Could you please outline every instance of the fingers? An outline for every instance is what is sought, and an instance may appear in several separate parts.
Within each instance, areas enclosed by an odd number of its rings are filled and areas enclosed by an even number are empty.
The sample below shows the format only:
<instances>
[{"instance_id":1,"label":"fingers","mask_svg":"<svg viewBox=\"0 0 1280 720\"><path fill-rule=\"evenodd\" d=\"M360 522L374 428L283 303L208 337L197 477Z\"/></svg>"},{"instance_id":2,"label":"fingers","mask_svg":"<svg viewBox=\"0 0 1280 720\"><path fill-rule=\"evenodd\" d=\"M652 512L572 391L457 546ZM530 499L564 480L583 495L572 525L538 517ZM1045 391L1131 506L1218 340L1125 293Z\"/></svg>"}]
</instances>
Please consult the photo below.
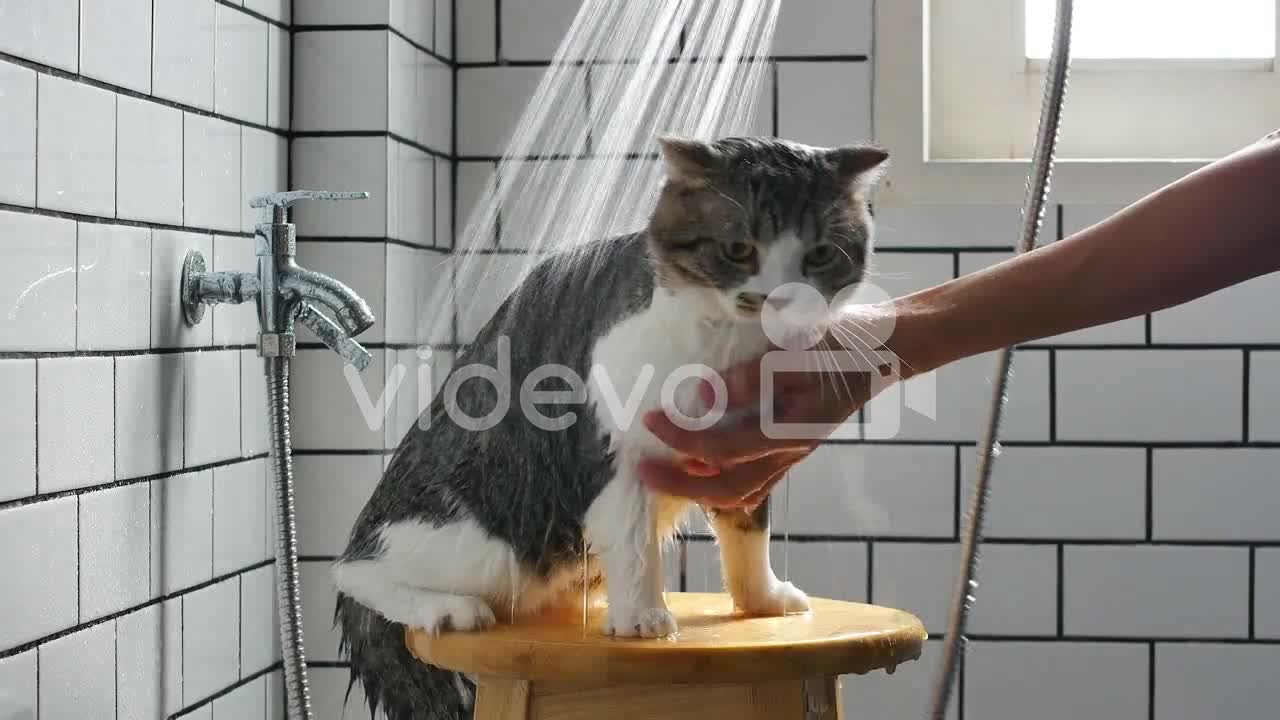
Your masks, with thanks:
<instances>
[{"instance_id":1,"label":"fingers","mask_svg":"<svg viewBox=\"0 0 1280 720\"><path fill-rule=\"evenodd\" d=\"M758 418L746 418L735 425L693 430L683 428L677 425L661 410L655 410L645 415L643 419L646 428L665 444L680 453L713 466L722 466L750 461L775 452L789 450L800 450L812 443L808 439L775 439L765 435Z\"/></svg>"},{"instance_id":2,"label":"fingers","mask_svg":"<svg viewBox=\"0 0 1280 720\"><path fill-rule=\"evenodd\" d=\"M687 498L706 505L723 508L736 507L756 507L763 501L775 484L785 476L787 469L803 456L793 454L772 456L723 471L715 478L708 478L692 476L675 463L666 460L648 459L637 464L637 471L642 481L652 490L673 496Z\"/></svg>"}]
</instances>

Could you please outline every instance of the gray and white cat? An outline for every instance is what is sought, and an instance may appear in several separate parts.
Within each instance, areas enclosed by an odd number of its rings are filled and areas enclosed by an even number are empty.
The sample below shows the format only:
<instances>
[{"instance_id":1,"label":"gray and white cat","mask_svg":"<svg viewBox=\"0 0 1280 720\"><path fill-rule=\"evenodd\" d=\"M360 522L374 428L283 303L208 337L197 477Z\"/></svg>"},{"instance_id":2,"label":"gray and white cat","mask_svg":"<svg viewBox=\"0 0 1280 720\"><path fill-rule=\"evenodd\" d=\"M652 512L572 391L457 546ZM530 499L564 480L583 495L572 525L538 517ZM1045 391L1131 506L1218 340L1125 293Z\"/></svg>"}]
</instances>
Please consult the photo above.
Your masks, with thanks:
<instances>
[{"instance_id":1,"label":"gray and white cat","mask_svg":"<svg viewBox=\"0 0 1280 720\"><path fill-rule=\"evenodd\" d=\"M380 705L389 720L468 718L474 685L458 675L421 664L405 649L405 626L437 632L485 628L499 615L533 613L556 603L582 603L583 593L604 587L608 605L603 632L618 636L663 637L678 631L665 602L661 549L691 508L689 502L648 492L633 471L638 458L672 454L638 419L661 405L661 385L678 369L698 364L717 369L760 355L770 347L759 318L770 291L789 282L808 283L828 299L862 281L873 240L866 195L878 180L888 153L867 145L820 148L769 138L726 138L711 143L669 137L660 139L666 179L646 230L593 243L569 264L550 259L536 266L457 360L454 370L474 363L498 368L500 352L509 352L510 388L520 388L534 369L551 364L567 367L585 382L541 382L537 389L564 392L565 401L538 406L545 418L574 413L575 423L554 431L535 426L514 399L491 428L475 431L454 420L439 393L401 443L351 533L349 545L332 569L339 594L335 617L352 670L374 711ZM769 561L768 501L754 511L707 511L720 547L725 586L738 608L754 615L808 610L806 594L775 576ZM457 407L475 419L497 407L497 389L487 381L467 381L457 389ZM682 412L697 417L697 401L685 396Z\"/></svg>"}]
</instances>

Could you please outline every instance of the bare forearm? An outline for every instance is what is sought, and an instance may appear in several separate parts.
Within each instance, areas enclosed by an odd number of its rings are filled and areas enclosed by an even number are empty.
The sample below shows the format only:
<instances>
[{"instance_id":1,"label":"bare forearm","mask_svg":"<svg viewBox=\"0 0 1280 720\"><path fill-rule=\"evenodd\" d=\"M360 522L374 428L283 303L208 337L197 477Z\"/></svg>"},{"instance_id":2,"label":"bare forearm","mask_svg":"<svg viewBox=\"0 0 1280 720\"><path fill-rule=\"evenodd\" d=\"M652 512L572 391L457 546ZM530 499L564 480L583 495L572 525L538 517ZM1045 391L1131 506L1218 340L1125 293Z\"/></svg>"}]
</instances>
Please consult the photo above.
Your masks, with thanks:
<instances>
[{"instance_id":1,"label":"bare forearm","mask_svg":"<svg viewBox=\"0 0 1280 720\"><path fill-rule=\"evenodd\" d=\"M1065 239L983 270L895 301L896 331L887 345L918 373L979 353L1141 315L1177 305L1258 276L1280 270L1280 141L1263 141L1209 165L1147 197L1101 223Z\"/></svg>"}]
</instances>

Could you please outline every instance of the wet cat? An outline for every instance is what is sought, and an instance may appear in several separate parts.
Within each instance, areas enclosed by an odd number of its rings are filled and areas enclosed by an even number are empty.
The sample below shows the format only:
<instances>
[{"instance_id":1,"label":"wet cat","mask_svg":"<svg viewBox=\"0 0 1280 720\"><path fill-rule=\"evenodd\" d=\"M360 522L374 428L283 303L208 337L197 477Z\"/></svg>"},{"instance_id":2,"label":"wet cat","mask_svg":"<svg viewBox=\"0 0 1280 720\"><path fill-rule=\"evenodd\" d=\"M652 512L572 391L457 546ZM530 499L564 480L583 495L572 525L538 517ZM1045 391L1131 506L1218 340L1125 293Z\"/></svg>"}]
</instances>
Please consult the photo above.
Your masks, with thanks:
<instances>
[{"instance_id":1,"label":"wet cat","mask_svg":"<svg viewBox=\"0 0 1280 720\"><path fill-rule=\"evenodd\" d=\"M640 423L641 414L660 405L663 384L680 369L700 365L718 369L757 356L769 347L759 318L772 290L789 282L807 283L828 299L862 280L872 245L873 226L866 199L882 172L888 153L867 145L818 148L771 138L725 138L714 142L668 137L659 139L667 178L645 230L595 243L571 263L541 262L456 360L454 377L470 364L507 369L510 389L522 388L535 369L553 364L573 374L551 374L535 387L561 393L536 406L542 418L574 418L564 426L548 429L532 422L526 403L500 396L494 383L474 379L441 391L402 441L352 530L348 547L332 568L339 594L335 616L354 681L359 680L373 710L380 705L389 720L468 717L474 687L466 678L420 664L404 648L404 626L437 632L479 629L495 623L495 614L530 613L559 602L581 603L583 591L604 588L608 603L603 633L656 638L679 631L665 603L661 548L691 508L688 502L647 492L632 470L638 457L671 453ZM739 609L756 615L808 610L805 593L776 577L769 563L768 501L753 511L707 511L720 547L725 586ZM681 412L697 417L697 402L680 395ZM477 430L470 419L488 415L493 425Z\"/></svg>"}]
</instances>

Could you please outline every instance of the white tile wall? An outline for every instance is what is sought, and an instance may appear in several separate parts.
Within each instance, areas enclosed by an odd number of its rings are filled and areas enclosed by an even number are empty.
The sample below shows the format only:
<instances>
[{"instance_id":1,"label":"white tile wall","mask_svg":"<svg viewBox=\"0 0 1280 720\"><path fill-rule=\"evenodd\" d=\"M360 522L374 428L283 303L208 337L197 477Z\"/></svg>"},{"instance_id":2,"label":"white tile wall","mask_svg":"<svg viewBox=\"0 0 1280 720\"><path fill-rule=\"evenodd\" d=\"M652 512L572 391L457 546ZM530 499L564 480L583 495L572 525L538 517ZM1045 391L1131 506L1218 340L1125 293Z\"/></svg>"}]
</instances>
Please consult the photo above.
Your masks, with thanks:
<instances>
[{"instance_id":1,"label":"white tile wall","mask_svg":"<svg viewBox=\"0 0 1280 720\"><path fill-rule=\"evenodd\" d=\"M183 205L183 130L181 111L151 102L123 96L118 98L117 173L117 213L120 218L170 224L181 224Z\"/></svg>"},{"instance_id":2,"label":"white tile wall","mask_svg":"<svg viewBox=\"0 0 1280 720\"><path fill-rule=\"evenodd\" d=\"M37 459L37 368L35 360L27 359L0 360L0 396L8 398L10 411L0 420L0 436L3 440L3 454L9 461L5 474L0 479L0 501L14 499L34 494L36 487Z\"/></svg>"},{"instance_id":3,"label":"white tile wall","mask_svg":"<svg viewBox=\"0 0 1280 720\"><path fill-rule=\"evenodd\" d=\"M1156 676L1154 704L1156 717L1161 719L1186 720L1209 717L1269 718L1280 699L1280 685L1275 684L1273 669L1280 660L1280 645L1179 644L1175 645L1157 645L1155 659Z\"/></svg>"},{"instance_id":4,"label":"white tile wall","mask_svg":"<svg viewBox=\"0 0 1280 720\"><path fill-rule=\"evenodd\" d=\"M506 149L507 142L544 73L546 68L534 67L479 67L458 69L457 78L457 123L467 130L458 136L458 154L464 156L500 156ZM586 85L585 78L579 91L577 83L582 71L564 70L565 75L572 79L574 89L564 96L562 106L556 110L569 118L566 122L581 125L585 116ZM567 152L573 148L548 146L537 149L544 152Z\"/></svg>"},{"instance_id":5,"label":"white tile wall","mask_svg":"<svg viewBox=\"0 0 1280 720\"><path fill-rule=\"evenodd\" d=\"M38 79L38 117L42 119L37 128L38 175L37 180L37 205L42 208L110 217L115 216L115 144L116 96L108 91L62 78L45 75Z\"/></svg>"},{"instance_id":6,"label":"white tile wall","mask_svg":"<svg viewBox=\"0 0 1280 720\"><path fill-rule=\"evenodd\" d=\"M1035 717L1047 720L1073 720L1080 717L1147 718L1148 700L1148 648L1141 644L1056 642L1052 643L990 642L979 641L972 644L965 657L964 716L989 720L1018 720L1034 710Z\"/></svg>"},{"instance_id":7,"label":"white tile wall","mask_svg":"<svg viewBox=\"0 0 1280 720\"><path fill-rule=\"evenodd\" d=\"M151 90L151 68L150 45L136 42L122 42L121 38L151 36L152 3L147 0L80 0L80 73L89 77L143 93Z\"/></svg>"},{"instance_id":8,"label":"white tile wall","mask_svg":"<svg viewBox=\"0 0 1280 720\"><path fill-rule=\"evenodd\" d=\"M241 590L241 624L239 636L240 648L240 677L246 677L263 670L280 658L280 647L275 600L274 567L269 565L243 574ZM311 604L305 604L304 609L309 611L316 607ZM312 645L309 635L305 640L309 649Z\"/></svg>"},{"instance_id":9,"label":"white tile wall","mask_svg":"<svg viewBox=\"0 0 1280 720\"><path fill-rule=\"evenodd\" d=\"M0 248L4 249L6 260L0 267L0 303L7 311L0 315L0 348L17 351L34 350L57 351L74 349L76 329L76 223L63 219L0 211Z\"/></svg>"},{"instance_id":10,"label":"white tile wall","mask_svg":"<svg viewBox=\"0 0 1280 720\"><path fill-rule=\"evenodd\" d=\"M1208 449L1168 450L1159 449L1154 452L1153 493L1153 537L1158 540L1270 540L1280 535L1280 520L1267 509L1277 507L1280 484L1276 480L1280 451L1269 449L1245 449L1223 450Z\"/></svg>"},{"instance_id":11,"label":"white tile wall","mask_svg":"<svg viewBox=\"0 0 1280 720\"><path fill-rule=\"evenodd\" d=\"M207 263L213 259L213 241L210 235L166 230L155 230L152 235L151 290L152 307L151 330L151 347L156 348L189 347L208 346L213 340L213 323L203 323L193 326L187 324L181 308L181 269L188 251L196 250L204 256Z\"/></svg>"},{"instance_id":12,"label":"white tile wall","mask_svg":"<svg viewBox=\"0 0 1280 720\"><path fill-rule=\"evenodd\" d=\"M149 598L150 590L151 497L148 484L140 483L87 494L81 497L79 511L80 621L92 620L141 604Z\"/></svg>"},{"instance_id":13,"label":"white tile wall","mask_svg":"<svg viewBox=\"0 0 1280 720\"><path fill-rule=\"evenodd\" d=\"M1021 216L1020 208L1012 206L970 205L938 206L914 206L910 208L888 207L876 207L875 214L877 244L886 247L904 246L938 248L975 247L1011 247L1016 240ZM784 129L783 137L790 136Z\"/></svg>"},{"instance_id":14,"label":"white tile wall","mask_svg":"<svg viewBox=\"0 0 1280 720\"><path fill-rule=\"evenodd\" d=\"M39 396L38 421L42 432L39 446L40 492L54 492L108 483L115 478L113 437L115 433L114 392L114 364L112 358L100 357L43 358L39 362Z\"/></svg>"},{"instance_id":15,"label":"white tile wall","mask_svg":"<svg viewBox=\"0 0 1280 720\"><path fill-rule=\"evenodd\" d=\"M867 100L871 93L872 71L867 63L830 62L778 62L778 135L785 138L802 138L808 144L828 147L873 141L871 104Z\"/></svg>"},{"instance_id":16,"label":"white tile wall","mask_svg":"<svg viewBox=\"0 0 1280 720\"><path fill-rule=\"evenodd\" d=\"M235 232L240 227L241 175L241 126L220 119L184 112L184 220L187 225Z\"/></svg>"},{"instance_id":17,"label":"white tile wall","mask_svg":"<svg viewBox=\"0 0 1280 720\"><path fill-rule=\"evenodd\" d=\"M155 474L182 468L182 413L184 378L183 357L177 354L123 356L116 358L115 422L118 430L115 434L116 478L129 478Z\"/></svg>"},{"instance_id":18,"label":"white tile wall","mask_svg":"<svg viewBox=\"0 0 1280 720\"><path fill-rule=\"evenodd\" d=\"M293 217L300 235L306 237L385 237L387 228L387 196L388 176L386 139L379 137L305 137L294 140L291 146L292 183L296 187L370 192L370 199L334 203L306 203L295 206Z\"/></svg>"},{"instance_id":19,"label":"white tile wall","mask_svg":"<svg viewBox=\"0 0 1280 720\"><path fill-rule=\"evenodd\" d=\"M1118 351L1096 350L1074 350L1057 352L1056 385L1058 438L1078 441L1121 440L1145 442L1234 441L1242 438L1242 356L1239 351L1225 350L1185 351L1159 350Z\"/></svg>"},{"instance_id":20,"label":"white tile wall","mask_svg":"<svg viewBox=\"0 0 1280 720\"><path fill-rule=\"evenodd\" d=\"M27 720L36 717L37 699L37 651L31 650L0 661L0 706L20 720Z\"/></svg>"},{"instance_id":21,"label":"white tile wall","mask_svg":"<svg viewBox=\"0 0 1280 720\"><path fill-rule=\"evenodd\" d=\"M1255 610L1255 632L1258 638L1280 638L1280 548L1260 548L1256 551L1255 566L1255 592L1254 596Z\"/></svg>"},{"instance_id":22,"label":"white tile wall","mask_svg":"<svg viewBox=\"0 0 1280 720\"><path fill-rule=\"evenodd\" d=\"M9 0L0 10L0 51L74 72L78 64L77 42L78 32L78 0Z\"/></svg>"},{"instance_id":23,"label":"white tile wall","mask_svg":"<svg viewBox=\"0 0 1280 720\"><path fill-rule=\"evenodd\" d=\"M0 570L14 588L23 588L22 592L0 593L0 615L7 619L0 627L0 647L9 648L27 643L75 625L78 617L77 562L76 548L77 528L77 498L64 497L53 500L0 511L0 537L23 539L20 545L8 547L0 557Z\"/></svg>"},{"instance_id":24,"label":"white tile wall","mask_svg":"<svg viewBox=\"0 0 1280 720\"><path fill-rule=\"evenodd\" d=\"M365 24L388 24L391 17L390 11L391 5L390 0L372 0L362 3L350 3L343 0L313 0L298 5L295 9L295 23L299 25L342 25Z\"/></svg>"},{"instance_id":25,"label":"white tile wall","mask_svg":"<svg viewBox=\"0 0 1280 720\"><path fill-rule=\"evenodd\" d=\"M388 129L388 32L376 30L344 30L300 33L294 38L294 51L296 60L294 124L296 129L307 131L313 130L344 131Z\"/></svg>"},{"instance_id":26,"label":"white tile wall","mask_svg":"<svg viewBox=\"0 0 1280 720\"><path fill-rule=\"evenodd\" d=\"M152 233L150 229L91 223L78 223L77 290L77 349L94 351L127 349L146 346L150 339Z\"/></svg>"},{"instance_id":27,"label":"white tile wall","mask_svg":"<svg viewBox=\"0 0 1280 720\"><path fill-rule=\"evenodd\" d=\"M184 382L186 391L183 407L184 421L184 462L186 466L197 466L230 459L240 456L240 353L233 350L221 351L208 351L185 354Z\"/></svg>"},{"instance_id":28,"label":"white tile wall","mask_svg":"<svg viewBox=\"0 0 1280 720\"><path fill-rule=\"evenodd\" d=\"M268 25L264 21L219 3L216 9L215 86L214 110L218 113L262 125L267 120L268 49Z\"/></svg>"},{"instance_id":29,"label":"white tile wall","mask_svg":"<svg viewBox=\"0 0 1280 720\"><path fill-rule=\"evenodd\" d=\"M152 554L152 595L171 594L213 578L213 494L211 470L197 472L181 474L151 483L152 537L157 539L156 550Z\"/></svg>"},{"instance_id":30,"label":"white tile wall","mask_svg":"<svg viewBox=\"0 0 1280 720\"><path fill-rule=\"evenodd\" d=\"M216 28L215 3L210 0L156 0L154 8L153 20L154 26L152 55L153 93L158 97L211 111L214 105L214 72Z\"/></svg>"},{"instance_id":31,"label":"white tile wall","mask_svg":"<svg viewBox=\"0 0 1280 720\"><path fill-rule=\"evenodd\" d=\"M1280 352L1254 352L1250 354L1249 394L1249 439L1263 441L1280 441Z\"/></svg>"},{"instance_id":32,"label":"white tile wall","mask_svg":"<svg viewBox=\"0 0 1280 720\"><path fill-rule=\"evenodd\" d=\"M272 557L273 548L267 546L267 515L274 510L267 504L269 471L265 458L213 468L212 473L213 511L213 574L219 576L234 572Z\"/></svg>"},{"instance_id":33,"label":"white tile wall","mask_svg":"<svg viewBox=\"0 0 1280 720\"><path fill-rule=\"evenodd\" d=\"M504 28L520 29L503 36L502 55L503 60L550 60L554 57L559 44L570 28L583 0L545 0L539 4L523 3L501 3L501 21Z\"/></svg>"},{"instance_id":34,"label":"white tile wall","mask_svg":"<svg viewBox=\"0 0 1280 720\"><path fill-rule=\"evenodd\" d=\"M380 457L368 455L336 456L305 456L295 457L295 474L297 485L298 538L300 555L331 556L340 554L345 548L351 526L378 481L382 465ZM332 614L332 606L322 611Z\"/></svg>"},{"instance_id":35,"label":"white tile wall","mask_svg":"<svg viewBox=\"0 0 1280 720\"><path fill-rule=\"evenodd\" d=\"M781 4L772 47L773 53L782 56L842 56L871 53L873 24L872 0L789 0Z\"/></svg>"},{"instance_id":36,"label":"white tile wall","mask_svg":"<svg viewBox=\"0 0 1280 720\"><path fill-rule=\"evenodd\" d=\"M238 581L218 583L183 597L183 701L190 704L234 683L239 677L239 642L238 633L240 589Z\"/></svg>"},{"instance_id":37,"label":"white tile wall","mask_svg":"<svg viewBox=\"0 0 1280 720\"><path fill-rule=\"evenodd\" d=\"M115 622L99 624L47 643L39 648L39 663L42 674L39 690L40 715L44 718L112 718L115 702Z\"/></svg>"},{"instance_id":38,"label":"white tile wall","mask_svg":"<svg viewBox=\"0 0 1280 720\"><path fill-rule=\"evenodd\" d=\"M117 712L120 717L156 717L162 715L165 696L164 684L175 685L180 689L180 666L178 677L167 676L162 649L167 639L163 622L162 605L151 605L121 617L116 620L117 692ZM175 621L180 618L169 618Z\"/></svg>"},{"instance_id":39,"label":"white tile wall","mask_svg":"<svg viewBox=\"0 0 1280 720\"><path fill-rule=\"evenodd\" d=\"M1246 637L1248 629L1248 552L1247 548L1162 546L1134 547L1087 546L1065 548L1063 575L1063 606L1064 630L1068 635L1139 637ZM1195 568L1194 578L1188 578L1189 569Z\"/></svg>"},{"instance_id":40,"label":"white tile wall","mask_svg":"<svg viewBox=\"0 0 1280 720\"><path fill-rule=\"evenodd\" d=\"M0 64L0 98L4 99L0 107L0 197L0 202L32 207L35 200L36 114L37 100L35 71L15 65Z\"/></svg>"}]
</instances>

